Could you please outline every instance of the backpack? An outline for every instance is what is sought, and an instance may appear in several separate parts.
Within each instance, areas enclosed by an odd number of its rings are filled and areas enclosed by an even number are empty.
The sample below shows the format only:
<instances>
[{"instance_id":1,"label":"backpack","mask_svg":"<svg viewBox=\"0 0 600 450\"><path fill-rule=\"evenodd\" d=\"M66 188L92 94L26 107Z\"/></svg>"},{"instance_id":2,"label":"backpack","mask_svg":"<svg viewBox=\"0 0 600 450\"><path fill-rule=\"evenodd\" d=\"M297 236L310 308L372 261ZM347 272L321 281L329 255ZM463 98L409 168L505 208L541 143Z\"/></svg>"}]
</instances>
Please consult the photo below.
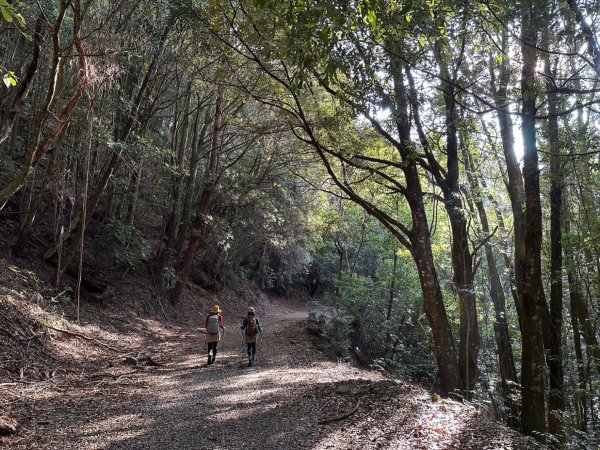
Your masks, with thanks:
<instances>
[{"instance_id":1,"label":"backpack","mask_svg":"<svg viewBox=\"0 0 600 450\"><path fill-rule=\"evenodd\" d=\"M247 318L246 327L246 335L250 337L254 337L256 335L257 331L256 322L256 318L252 316L251 316Z\"/></svg>"},{"instance_id":2,"label":"backpack","mask_svg":"<svg viewBox=\"0 0 600 450\"><path fill-rule=\"evenodd\" d=\"M212 314L214 315L209 316L207 329L207 333L213 335L217 335L219 332L219 316L216 314Z\"/></svg>"}]
</instances>

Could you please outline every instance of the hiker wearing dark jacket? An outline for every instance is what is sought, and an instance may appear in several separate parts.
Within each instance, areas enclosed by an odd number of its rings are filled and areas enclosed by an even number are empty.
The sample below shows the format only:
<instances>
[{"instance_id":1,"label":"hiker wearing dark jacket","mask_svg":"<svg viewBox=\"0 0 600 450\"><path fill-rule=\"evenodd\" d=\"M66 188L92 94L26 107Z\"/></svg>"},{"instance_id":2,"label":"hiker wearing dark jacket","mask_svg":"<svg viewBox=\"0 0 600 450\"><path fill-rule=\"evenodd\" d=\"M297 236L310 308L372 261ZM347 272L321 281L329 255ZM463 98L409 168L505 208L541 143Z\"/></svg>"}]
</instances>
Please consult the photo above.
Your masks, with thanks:
<instances>
[{"instance_id":1,"label":"hiker wearing dark jacket","mask_svg":"<svg viewBox=\"0 0 600 450\"><path fill-rule=\"evenodd\" d=\"M257 337L258 333L262 333L262 329L260 325L259 321L255 314L255 308L251 307L250 306L247 316L244 320L241 329L245 331L244 336L245 343L247 344L248 362L248 366L252 366L255 358Z\"/></svg>"},{"instance_id":2,"label":"hiker wearing dark jacket","mask_svg":"<svg viewBox=\"0 0 600 450\"><path fill-rule=\"evenodd\" d=\"M208 345L208 365L214 364L217 352L217 345L220 340L225 329L224 322L219 306L216 305L212 307L210 312L205 321L206 333L206 341Z\"/></svg>"}]
</instances>

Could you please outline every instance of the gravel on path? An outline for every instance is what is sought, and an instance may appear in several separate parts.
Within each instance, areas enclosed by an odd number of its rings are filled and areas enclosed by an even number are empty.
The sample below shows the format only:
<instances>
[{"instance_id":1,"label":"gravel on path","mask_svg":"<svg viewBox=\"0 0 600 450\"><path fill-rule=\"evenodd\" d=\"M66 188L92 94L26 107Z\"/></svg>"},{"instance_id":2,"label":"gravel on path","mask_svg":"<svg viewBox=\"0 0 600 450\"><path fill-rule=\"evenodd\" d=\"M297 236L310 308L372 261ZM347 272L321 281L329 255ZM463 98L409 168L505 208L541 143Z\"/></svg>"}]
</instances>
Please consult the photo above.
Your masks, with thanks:
<instances>
[{"instance_id":1,"label":"gravel on path","mask_svg":"<svg viewBox=\"0 0 600 450\"><path fill-rule=\"evenodd\" d=\"M19 421L25 424L25 429L18 435L0 441L0 447L6 443L9 448L26 449L223 450L368 449L464 449L537 448L534 443L497 423L481 409L449 400L438 400L423 388L391 378L379 371L358 368L348 363L329 360L312 345L311 338L305 331L306 309L298 305L276 305L261 320L264 331L257 345L257 357L254 367L248 367L239 325L230 320L215 365L207 366L204 336L188 328L148 323L156 328L153 347L147 351L159 365L137 363L131 367L121 363L100 369L98 373L37 385L36 395L28 388L28 408L20 411ZM335 419L355 409L358 403L356 411L347 417L320 424L323 419Z\"/></svg>"}]
</instances>

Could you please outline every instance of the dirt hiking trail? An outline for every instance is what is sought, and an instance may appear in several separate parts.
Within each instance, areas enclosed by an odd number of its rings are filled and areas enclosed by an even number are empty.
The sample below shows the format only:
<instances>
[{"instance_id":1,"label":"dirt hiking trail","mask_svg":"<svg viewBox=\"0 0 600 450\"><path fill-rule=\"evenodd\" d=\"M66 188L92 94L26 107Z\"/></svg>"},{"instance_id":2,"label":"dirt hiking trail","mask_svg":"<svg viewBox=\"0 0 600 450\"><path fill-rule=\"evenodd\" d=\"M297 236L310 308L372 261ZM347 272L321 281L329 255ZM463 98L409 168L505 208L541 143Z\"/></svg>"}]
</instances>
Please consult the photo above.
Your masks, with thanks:
<instances>
[{"instance_id":1,"label":"dirt hiking trail","mask_svg":"<svg viewBox=\"0 0 600 450\"><path fill-rule=\"evenodd\" d=\"M533 448L531 441L499 425L482 409L448 400L439 400L420 387L389 378L379 371L363 369L328 359L316 349L305 330L306 310L302 305L277 305L265 314L259 315L264 332L258 343L255 366L248 367L239 327L242 320L225 317L226 333L214 365L207 366L204 337L193 329L146 322L147 331L153 338L146 351L150 358L140 354L110 363L91 373L70 374L32 385L12 387L2 405L13 405L13 415L22 427L17 435L0 438L0 447L19 449L209 449L218 450L257 449L470 449Z\"/></svg>"}]
</instances>

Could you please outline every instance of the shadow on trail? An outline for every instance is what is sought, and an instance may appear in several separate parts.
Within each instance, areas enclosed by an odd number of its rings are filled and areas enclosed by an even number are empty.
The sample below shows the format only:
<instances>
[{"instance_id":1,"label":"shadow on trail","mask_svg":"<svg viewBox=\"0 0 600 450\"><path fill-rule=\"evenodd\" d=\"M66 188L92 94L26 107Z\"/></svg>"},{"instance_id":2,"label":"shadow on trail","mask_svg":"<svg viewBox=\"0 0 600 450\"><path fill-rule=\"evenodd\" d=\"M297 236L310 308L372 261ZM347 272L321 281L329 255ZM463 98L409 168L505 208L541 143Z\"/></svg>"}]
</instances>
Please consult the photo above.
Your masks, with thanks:
<instances>
[{"instance_id":1,"label":"shadow on trail","mask_svg":"<svg viewBox=\"0 0 600 450\"><path fill-rule=\"evenodd\" d=\"M228 342L229 350L219 353L216 366L202 366L196 371L195 361L204 361L202 355L188 358L171 367L159 369L166 378L161 382L166 392L155 393L156 409L148 414L152 417L144 427L114 440L107 449L257 449L295 449L357 448L357 436L362 435L361 440L372 444L393 442L395 437L388 430L396 430L420 414L420 405L407 398L411 390L400 383L389 380L374 381L361 378L364 372L346 365L337 365L318 356L313 349L303 348L298 342L308 342L302 322L284 324L283 330L276 330L259 348L256 366L249 368L242 364L241 346ZM350 410L356 405L359 398L362 403L361 408L349 418L319 426L319 420L333 417ZM382 409L378 406L382 399L389 399L388 408ZM298 358L299 351L308 352L316 357ZM372 439L373 429L382 426L382 432ZM395 411L408 405L411 409L401 415Z\"/></svg>"},{"instance_id":2,"label":"shadow on trail","mask_svg":"<svg viewBox=\"0 0 600 450\"><path fill-rule=\"evenodd\" d=\"M66 402L58 395L44 400L44 414L49 415L54 411L60 423L50 417L52 430L43 443L50 448L73 449L146 450L161 449L227 450L374 449L447 449L523 448L502 430L492 433L485 426L487 420L459 403L448 401L432 402L430 395L423 389L346 365L326 360L311 347L302 345L309 341L300 320L278 323L258 348L256 366L245 367L242 343L231 338L218 353L216 366L207 366L203 338L175 328L165 348L176 342L170 361L161 366L142 370L140 376L99 388L87 386ZM360 406L353 415L325 424L318 424L321 419L333 419L354 409L360 399ZM135 390L127 390L121 382L137 386ZM94 398L111 399L95 405ZM495 442L496 436L503 436L505 442Z\"/></svg>"},{"instance_id":3,"label":"shadow on trail","mask_svg":"<svg viewBox=\"0 0 600 450\"><path fill-rule=\"evenodd\" d=\"M355 380L355 391L337 393L339 386L347 386L348 382L308 382L308 378L317 376L322 369L319 365L309 369L286 367L259 367L243 370L237 369L237 363L232 363L222 374L225 379L217 386L204 384L210 376L181 374L173 379L181 396L170 400L164 399L152 421L147 426L133 431L135 435L112 443L108 449L185 449L308 449L327 448L327 435L351 423L366 431L372 430L371 417L374 408L366 397L372 395L383 395L396 385L388 381L375 382ZM318 421L352 409L356 402L361 396L364 406L346 420L319 426ZM294 381L284 380L277 375L287 371L287 376L299 377ZM335 448L354 448L354 438L349 438L345 447ZM386 426L390 426L395 416L388 416ZM418 409L413 409L410 414L419 414ZM198 390L205 390L203 397L199 395ZM403 415L400 422L410 419ZM391 437L380 435L388 442Z\"/></svg>"}]
</instances>

